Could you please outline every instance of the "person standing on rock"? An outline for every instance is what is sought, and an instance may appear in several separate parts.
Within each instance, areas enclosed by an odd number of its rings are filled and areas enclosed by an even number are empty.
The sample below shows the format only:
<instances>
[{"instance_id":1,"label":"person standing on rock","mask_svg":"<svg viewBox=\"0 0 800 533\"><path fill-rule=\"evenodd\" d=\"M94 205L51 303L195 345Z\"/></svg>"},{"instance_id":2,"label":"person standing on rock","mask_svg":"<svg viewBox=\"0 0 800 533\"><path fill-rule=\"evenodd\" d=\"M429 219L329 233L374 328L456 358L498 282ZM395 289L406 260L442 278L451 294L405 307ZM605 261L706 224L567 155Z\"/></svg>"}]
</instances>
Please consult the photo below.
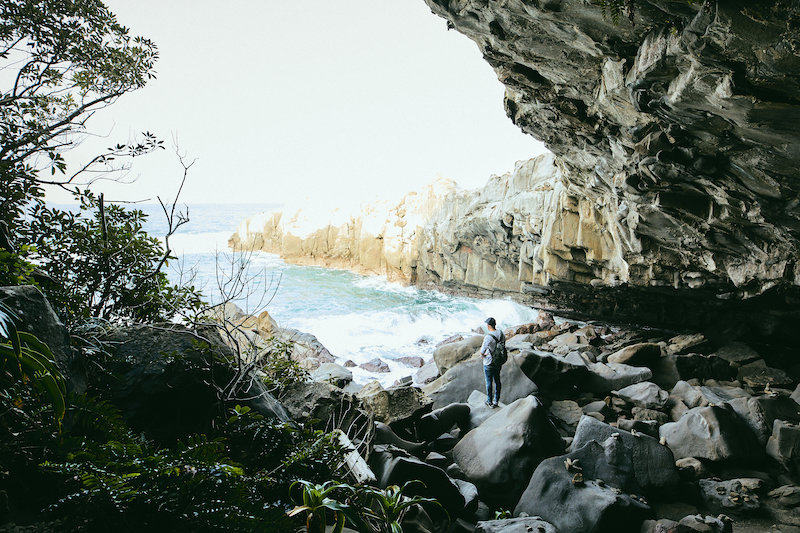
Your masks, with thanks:
<instances>
[{"instance_id":1,"label":"person standing on rock","mask_svg":"<svg viewBox=\"0 0 800 533\"><path fill-rule=\"evenodd\" d=\"M501 365L494 364L493 355L498 342L504 342L504 336L503 332L496 329L496 320L492 317L485 319L489 332L484 338L480 351L483 361L487 397L486 404L491 407L497 407L499 404L499 400L501 392L501 386L500 375Z\"/></svg>"}]
</instances>

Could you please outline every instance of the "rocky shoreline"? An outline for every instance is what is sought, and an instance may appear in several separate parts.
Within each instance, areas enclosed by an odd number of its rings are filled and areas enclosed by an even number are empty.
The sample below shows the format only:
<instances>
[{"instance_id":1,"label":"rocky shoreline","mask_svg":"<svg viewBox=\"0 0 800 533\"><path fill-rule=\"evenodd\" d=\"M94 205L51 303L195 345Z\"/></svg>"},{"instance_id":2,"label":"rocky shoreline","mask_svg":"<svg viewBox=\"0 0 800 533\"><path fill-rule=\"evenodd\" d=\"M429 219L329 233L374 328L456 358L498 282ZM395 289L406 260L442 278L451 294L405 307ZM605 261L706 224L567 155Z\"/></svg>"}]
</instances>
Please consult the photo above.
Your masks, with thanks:
<instances>
[{"instance_id":1,"label":"rocky shoreline","mask_svg":"<svg viewBox=\"0 0 800 533\"><path fill-rule=\"evenodd\" d=\"M773 351L761 354L743 342L712 340L700 333L675 334L666 331L554 320L551 314L542 311L536 322L506 329L510 359L502 370L503 391L499 410L484 405L482 363L477 353L482 335L450 339L433 350L431 361L418 371L415 382L384 388L377 382L355 387L344 368L328 362L305 383L294 386L281 401L292 419L315 419L332 428L345 419L369 436L357 441L380 487L420 479L427 485L419 493L440 500L454 521L448 528L439 516L418 511L404 523L404 531L502 532L535 531L578 533L594 531L659 532L800 531L800 390L797 364ZM497 510L510 511L512 518L493 520Z\"/></svg>"}]
</instances>

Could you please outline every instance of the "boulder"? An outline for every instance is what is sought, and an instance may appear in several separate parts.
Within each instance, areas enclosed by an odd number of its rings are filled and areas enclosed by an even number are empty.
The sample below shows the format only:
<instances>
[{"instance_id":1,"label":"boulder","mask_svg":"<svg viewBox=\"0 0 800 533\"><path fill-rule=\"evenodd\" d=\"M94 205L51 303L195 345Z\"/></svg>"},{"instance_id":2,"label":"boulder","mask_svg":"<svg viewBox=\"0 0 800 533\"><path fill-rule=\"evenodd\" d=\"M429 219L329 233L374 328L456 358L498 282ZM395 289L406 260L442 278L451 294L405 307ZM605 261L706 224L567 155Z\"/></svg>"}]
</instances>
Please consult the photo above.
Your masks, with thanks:
<instances>
[{"instance_id":1,"label":"boulder","mask_svg":"<svg viewBox=\"0 0 800 533\"><path fill-rule=\"evenodd\" d=\"M518 400L501 409L477 428L466 434L453 450L453 458L470 481L476 485L484 501L509 508L515 505L537 464L544 458L562 452L563 444L557 431L548 419L546 409L536 397L529 396Z\"/></svg>"},{"instance_id":2,"label":"boulder","mask_svg":"<svg viewBox=\"0 0 800 533\"><path fill-rule=\"evenodd\" d=\"M726 360L713 354L709 355L697 353L674 355L675 365L678 375L682 379L689 379L693 378L704 379L731 380L736 376L736 369Z\"/></svg>"},{"instance_id":3,"label":"boulder","mask_svg":"<svg viewBox=\"0 0 800 533\"><path fill-rule=\"evenodd\" d=\"M571 446L573 450L578 450L593 440L603 444L608 438L616 439L621 443L619 453L624 453L630 460L635 481L645 494L652 495L665 496L673 492L677 485L679 480L674 457L670 450L654 438L646 435L632 433L609 425L589 416L584 416L579 423Z\"/></svg>"},{"instance_id":4,"label":"boulder","mask_svg":"<svg viewBox=\"0 0 800 533\"><path fill-rule=\"evenodd\" d=\"M643 521L651 517L652 513L650 508L640 497L634 497L602 481L596 481L579 472L573 472L564 466L568 455L546 459L536 468L525 491L514 510L515 516L524 513L541 518L552 524L560 532L598 533L603 532L638 533ZM592 443L591 447L598 447L598 443Z\"/></svg>"},{"instance_id":5,"label":"boulder","mask_svg":"<svg viewBox=\"0 0 800 533\"><path fill-rule=\"evenodd\" d=\"M558 533L553 525L537 517L520 517L511 519L480 521L478 522L474 531L476 533Z\"/></svg>"},{"instance_id":6,"label":"boulder","mask_svg":"<svg viewBox=\"0 0 800 533\"><path fill-rule=\"evenodd\" d=\"M668 353L676 354L685 353L691 348L697 348L708 345L703 333L694 333L692 334L681 334L669 339L666 349Z\"/></svg>"},{"instance_id":7,"label":"boulder","mask_svg":"<svg viewBox=\"0 0 800 533\"><path fill-rule=\"evenodd\" d=\"M745 344L740 342L732 342L722 347L713 354L735 366L742 366L756 361L761 358L757 352Z\"/></svg>"},{"instance_id":8,"label":"boulder","mask_svg":"<svg viewBox=\"0 0 800 533\"><path fill-rule=\"evenodd\" d=\"M718 481L711 479L701 479L699 482L700 494L706 506L711 512L716 514L720 513L738 515L756 511L760 508L759 498L748 486L738 479L723 481Z\"/></svg>"},{"instance_id":9,"label":"boulder","mask_svg":"<svg viewBox=\"0 0 800 533\"><path fill-rule=\"evenodd\" d=\"M613 394L639 407L650 409L662 409L666 404L669 394L661 389L655 384L651 382L643 382L628 386L618 391L612 391Z\"/></svg>"},{"instance_id":10,"label":"boulder","mask_svg":"<svg viewBox=\"0 0 800 533\"><path fill-rule=\"evenodd\" d=\"M797 424L781 420L774 420L772 435L770 436L766 446L766 453L794 473L800 473L800 428Z\"/></svg>"},{"instance_id":11,"label":"boulder","mask_svg":"<svg viewBox=\"0 0 800 533\"><path fill-rule=\"evenodd\" d=\"M738 371L737 379L746 385L753 389L762 389L768 385L772 388L788 386L793 384L793 380L787 373L780 369L768 367L763 359L740 367Z\"/></svg>"},{"instance_id":12,"label":"boulder","mask_svg":"<svg viewBox=\"0 0 800 533\"><path fill-rule=\"evenodd\" d=\"M375 422L375 434L374 441L376 445L389 445L404 451L410 454L417 455L424 453L427 448L426 443L409 441L399 436L387 425L381 422Z\"/></svg>"},{"instance_id":13,"label":"boulder","mask_svg":"<svg viewBox=\"0 0 800 533\"><path fill-rule=\"evenodd\" d=\"M800 422L800 406L788 397L774 393L747 398L736 398L727 402L748 425L758 438L763 446L773 433L773 425L776 419L795 423Z\"/></svg>"},{"instance_id":14,"label":"boulder","mask_svg":"<svg viewBox=\"0 0 800 533\"><path fill-rule=\"evenodd\" d=\"M340 428L345 428L354 423L363 424L368 423L368 416L360 409L360 403L353 395L326 381L297 383L287 388L282 398L283 404L292 418L299 421L305 421L318 420L320 425L327 427L338 422Z\"/></svg>"},{"instance_id":15,"label":"boulder","mask_svg":"<svg viewBox=\"0 0 800 533\"><path fill-rule=\"evenodd\" d=\"M370 456L369 464L376 476L379 487L385 488L391 485L401 485L410 480L420 480L425 485L415 484L411 486L403 493L410 496L416 495L436 498L441 504L453 516L458 516L464 508L466 502L458 486L441 468L427 464L419 459L394 452L387 446L375 446L373 452Z\"/></svg>"},{"instance_id":16,"label":"boulder","mask_svg":"<svg viewBox=\"0 0 800 533\"><path fill-rule=\"evenodd\" d=\"M470 416L468 430L476 428L489 418L498 412L495 408L489 407L486 403L486 394L483 392L473 391L468 398L467 403L470 408Z\"/></svg>"},{"instance_id":17,"label":"boulder","mask_svg":"<svg viewBox=\"0 0 800 533\"><path fill-rule=\"evenodd\" d=\"M669 422L669 416L665 413L657 410L640 407L633 407L632 412L634 421L653 421L659 426Z\"/></svg>"},{"instance_id":18,"label":"boulder","mask_svg":"<svg viewBox=\"0 0 800 533\"><path fill-rule=\"evenodd\" d=\"M310 377L312 381L322 381L327 382L342 388L352 381L353 375L351 371L344 367L335 363L322 363L320 366L310 372Z\"/></svg>"},{"instance_id":19,"label":"boulder","mask_svg":"<svg viewBox=\"0 0 800 533\"><path fill-rule=\"evenodd\" d=\"M659 431L661 437L677 458L692 457L714 461L756 461L764 454L755 436L746 425L729 406L695 407L686 413L676 422L664 424Z\"/></svg>"},{"instance_id":20,"label":"boulder","mask_svg":"<svg viewBox=\"0 0 800 533\"><path fill-rule=\"evenodd\" d=\"M14 313L14 324L19 331L27 332L34 335L49 347L55 359L55 363L65 378L69 390L78 394L85 392L87 379L84 359L80 354L74 353L71 347L69 333L54 311L50 304L37 287L29 286L16 286L0 287L0 302Z\"/></svg>"},{"instance_id":21,"label":"boulder","mask_svg":"<svg viewBox=\"0 0 800 533\"><path fill-rule=\"evenodd\" d=\"M581 407L575 402L571 400L556 400L551 403L549 410L551 417L555 419L556 425L565 430L570 435L574 434L576 428L583 414Z\"/></svg>"},{"instance_id":22,"label":"boulder","mask_svg":"<svg viewBox=\"0 0 800 533\"><path fill-rule=\"evenodd\" d=\"M455 403L435 410L422 416L416 424L418 435L425 440L430 441L449 431L456 425L464 432L469 431L470 427L469 423L470 419L470 406L465 403Z\"/></svg>"},{"instance_id":23,"label":"boulder","mask_svg":"<svg viewBox=\"0 0 800 533\"><path fill-rule=\"evenodd\" d=\"M266 389L261 379L255 373L236 377L236 368L228 361L234 361L233 353L214 335L202 341L195 332L179 326L164 327L132 326L116 329L101 340L114 347L113 357L106 363L106 372L116 377L109 385L113 399L135 431L142 431L161 443L167 443L194 433L206 433L210 430L214 413L232 403L249 406L257 413L282 422L290 421L288 411ZM235 378L239 384L233 388L227 402L223 404L218 398L218 389L230 385ZM214 377L213 383L209 381L209 375Z\"/></svg>"},{"instance_id":24,"label":"boulder","mask_svg":"<svg viewBox=\"0 0 800 533\"><path fill-rule=\"evenodd\" d=\"M677 521L666 519L661 519L657 521L647 521L644 523L640 533L733 533L732 522L729 517L722 515L716 518L711 516L696 514L686 516Z\"/></svg>"},{"instance_id":25,"label":"boulder","mask_svg":"<svg viewBox=\"0 0 800 533\"><path fill-rule=\"evenodd\" d=\"M449 370L441 377L435 381L423 387L423 389L433 401L433 408L437 409L453 403L463 402L475 390L485 392L485 381L483 365L481 359L472 359L461 362ZM508 403L537 392L537 387L521 370L516 356L510 354L507 363L503 365L500 373L502 386L501 400Z\"/></svg>"},{"instance_id":26,"label":"boulder","mask_svg":"<svg viewBox=\"0 0 800 533\"><path fill-rule=\"evenodd\" d=\"M359 367L367 371L375 373L387 373L391 371L387 363L377 357L369 361L361 364L360 363Z\"/></svg>"},{"instance_id":27,"label":"boulder","mask_svg":"<svg viewBox=\"0 0 800 533\"><path fill-rule=\"evenodd\" d=\"M659 422L655 420L641 420L620 418L617 422L617 427L628 432L632 432L633 431L647 435L657 439L659 438L658 433Z\"/></svg>"},{"instance_id":28,"label":"boulder","mask_svg":"<svg viewBox=\"0 0 800 533\"><path fill-rule=\"evenodd\" d=\"M589 372L585 363L568 361L564 358L551 353L538 350L520 350L519 354L515 356L521 371L545 393L549 396L555 395L560 398L575 396L585 385L589 377Z\"/></svg>"},{"instance_id":29,"label":"boulder","mask_svg":"<svg viewBox=\"0 0 800 533\"><path fill-rule=\"evenodd\" d=\"M791 395L791 399L793 399L796 403L800 405L800 384L798 384L798 385L792 393Z\"/></svg>"},{"instance_id":30,"label":"boulder","mask_svg":"<svg viewBox=\"0 0 800 533\"><path fill-rule=\"evenodd\" d=\"M394 360L398 362L410 367L415 368L420 368L424 366L425 362L423 358L416 356L402 356L404 357L399 357Z\"/></svg>"},{"instance_id":31,"label":"boulder","mask_svg":"<svg viewBox=\"0 0 800 533\"><path fill-rule=\"evenodd\" d=\"M459 479L453 479L453 481L459 489L459 490L465 501L464 508L464 513L471 514L477 510L479 500L477 487L473 484L467 481Z\"/></svg>"},{"instance_id":32,"label":"boulder","mask_svg":"<svg viewBox=\"0 0 800 533\"><path fill-rule=\"evenodd\" d=\"M587 365L590 375L586 385L586 390L597 393L608 392L612 390L618 390L633 384L649 380L653 375L651 369L644 367L636 367L628 365L616 363L596 363Z\"/></svg>"},{"instance_id":33,"label":"boulder","mask_svg":"<svg viewBox=\"0 0 800 533\"><path fill-rule=\"evenodd\" d=\"M477 353L481 346L483 341L483 336L475 335L462 340L443 345L435 349L433 355L433 359L438 369L440 374L444 374L451 368L461 361L468 359Z\"/></svg>"},{"instance_id":34,"label":"boulder","mask_svg":"<svg viewBox=\"0 0 800 533\"><path fill-rule=\"evenodd\" d=\"M439 370L434 361L430 361L424 364L416 373L414 376L414 382L420 385L425 385L434 381L440 376Z\"/></svg>"},{"instance_id":35,"label":"boulder","mask_svg":"<svg viewBox=\"0 0 800 533\"><path fill-rule=\"evenodd\" d=\"M661 356L661 346L654 343L640 343L625 347L608 356L607 362L612 363L619 363L634 366L650 366L658 360Z\"/></svg>"},{"instance_id":36,"label":"boulder","mask_svg":"<svg viewBox=\"0 0 800 533\"><path fill-rule=\"evenodd\" d=\"M358 395L365 410L371 412L377 420L387 424L392 424L405 421L416 420L424 413L430 410L432 405L431 400L425 396L420 388L411 386L402 386L400 387L391 387L387 389L360 391Z\"/></svg>"}]
</instances>

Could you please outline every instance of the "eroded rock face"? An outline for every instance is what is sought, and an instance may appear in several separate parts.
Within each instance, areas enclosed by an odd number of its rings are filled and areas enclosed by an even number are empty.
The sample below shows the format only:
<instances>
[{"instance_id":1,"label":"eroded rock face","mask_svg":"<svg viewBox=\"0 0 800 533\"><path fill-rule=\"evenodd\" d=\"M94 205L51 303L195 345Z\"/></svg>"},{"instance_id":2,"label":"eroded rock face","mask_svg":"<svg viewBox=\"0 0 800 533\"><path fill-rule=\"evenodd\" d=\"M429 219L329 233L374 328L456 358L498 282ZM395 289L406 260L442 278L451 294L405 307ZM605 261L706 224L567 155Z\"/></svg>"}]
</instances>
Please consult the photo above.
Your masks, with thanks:
<instances>
[{"instance_id":1,"label":"eroded rock face","mask_svg":"<svg viewBox=\"0 0 800 533\"><path fill-rule=\"evenodd\" d=\"M790 220L798 219L796 168L800 152L800 130L796 126L800 88L800 29L786 22L800 13L798 6L789 2L753 4L745 2L639 2L634 25L624 19L618 26L603 18L600 7L576 0L550 2L463 0L425 0L432 10L477 44L506 87L506 113L524 131L544 141L556 155L563 189L554 208L562 211L540 235L521 232L526 221L514 219L509 229L534 246L532 257L543 261L541 276L582 282L592 278L608 284L615 279L632 284L681 288L709 287L759 292L774 284L800 284L800 265L796 264L797 234Z\"/></svg>"},{"instance_id":2,"label":"eroded rock face","mask_svg":"<svg viewBox=\"0 0 800 533\"><path fill-rule=\"evenodd\" d=\"M424 0L451 27L474 40L505 86L506 113L522 130L545 142L554 155L519 163L511 174L492 178L482 191L450 191L440 204L424 194L391 207L389 217L367 210L359 217L329 224L305 240L297 233L277 235L272 229L289 223L285 215L252 234L255 224L239 233L239 241L262 245L281 240L283 254L320 262L353 262L405 279L480 295L509 294L524 302L548 309L673 326L700 325L720 316L713 311L742 299L764 294L772 308L795 309L800 277L798 250L800 134L800 31L796 23L800 10L796 3L636 1L635 25L624 19L615 26L593 2L574 0L545 1Z\"/></svg>"}]
</instances>

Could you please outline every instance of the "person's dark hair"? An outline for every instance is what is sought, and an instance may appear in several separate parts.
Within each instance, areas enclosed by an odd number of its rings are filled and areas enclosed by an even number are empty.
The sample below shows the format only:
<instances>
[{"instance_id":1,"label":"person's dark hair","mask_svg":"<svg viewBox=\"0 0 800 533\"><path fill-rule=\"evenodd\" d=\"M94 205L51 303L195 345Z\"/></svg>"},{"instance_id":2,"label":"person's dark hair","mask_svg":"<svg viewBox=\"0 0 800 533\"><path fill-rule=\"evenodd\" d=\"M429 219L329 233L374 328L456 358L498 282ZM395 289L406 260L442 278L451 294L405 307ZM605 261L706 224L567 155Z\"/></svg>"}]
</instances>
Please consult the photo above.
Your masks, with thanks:
<instances>
[{"instance_id":1,"label":"person's dark hair","mask_svg":"<svg viewBox=\"0 0 800 533\"><path fill-rule=\"evenodd\" d=\"M485 320L485 323L493 327L497 326L496 325L496 322L494 318L492 317L490 317Z\"/></svg>"}]
</instances>

